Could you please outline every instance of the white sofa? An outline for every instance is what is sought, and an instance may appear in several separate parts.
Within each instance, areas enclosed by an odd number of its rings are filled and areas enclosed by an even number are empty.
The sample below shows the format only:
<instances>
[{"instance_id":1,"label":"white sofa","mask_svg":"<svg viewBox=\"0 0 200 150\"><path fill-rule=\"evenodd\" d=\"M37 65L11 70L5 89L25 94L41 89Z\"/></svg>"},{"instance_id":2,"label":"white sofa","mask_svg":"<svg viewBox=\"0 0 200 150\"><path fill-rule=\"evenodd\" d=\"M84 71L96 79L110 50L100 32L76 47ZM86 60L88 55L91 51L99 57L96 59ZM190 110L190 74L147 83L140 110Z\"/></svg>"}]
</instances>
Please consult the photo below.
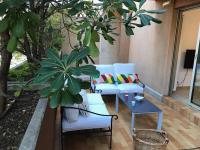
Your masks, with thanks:
<instances>
[{"instance_id":1,"label":"white sofa","mask_svg":"<svg viewBox=\"0 0 200 150\"><path fill-rule=\"evenodd\" d=\"M135 64L131 63L116 63L112 65L95 65L97 70L100 72L100 76L102 74L109 74L113 75L115 82L114 84L102 83L94 83L92 80L94 79L91 79L91 88L92 92L97 93L101 93L101 95L115 95L116 93L116 112L118 112L118 102L119 100L117 94L124 93L133 93L143 95L145 86L140 80L140 84L132 83L128 83L118 84L117 79L117 74L135 74Z\"/></svg>"},{"instance_id":2,"label":"white sofa","mask_svg":"<svg viewBox=\"0 0 200 150\"><path fill-rule=\"evenodd\" d=\"M94 93L100 93L103 95L109 95L123 93L130 93L143 94L145 85L143 83L139 84L133 83L128 83L118 84L117 81L117 74L135 74L135 64L129 63L115 63L117 64L109 65L95 65L97 70L101 73L99 74L109 74L113 75L113 76L115 80L115 84L110 84L106 83L94 84L95 83L91 82L91 88Z\"/></svg>"},{"instance_id":3,"label":"white sofa","mask_svg":"<svg viewBox=\"0 0 200 150\"><path fill-rule=\"evenodd\" d=\"M112 137L112 122L113 118L115 119L119 118L115 115L110 115L102 98L100 94L94 93L90 93L92 94L87 94L88 104L89 104L89 108L88 110L84 110L79 108L69 107L62 107L62 134L73 131L81 130L96 129L103 128L104 130L104 132L108 132L110 137L110 147L111 149ZM70 122L66 119L65 112L66 109L79 109L79 110L88 112L88 115L86 116L79 115L77 121L71 122Z\"/></svg>"}]
</instances>

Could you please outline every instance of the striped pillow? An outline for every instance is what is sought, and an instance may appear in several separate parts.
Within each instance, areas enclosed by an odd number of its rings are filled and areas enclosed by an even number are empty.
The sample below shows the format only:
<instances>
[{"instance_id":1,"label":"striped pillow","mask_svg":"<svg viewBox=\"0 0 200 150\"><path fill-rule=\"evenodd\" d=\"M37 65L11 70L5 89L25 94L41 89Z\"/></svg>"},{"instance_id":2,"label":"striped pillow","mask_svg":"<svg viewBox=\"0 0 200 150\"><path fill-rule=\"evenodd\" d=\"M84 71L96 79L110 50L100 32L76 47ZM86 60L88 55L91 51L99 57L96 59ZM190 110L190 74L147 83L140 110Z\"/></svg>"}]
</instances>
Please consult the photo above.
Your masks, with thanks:
<instances>
[{"instance_id":1,"label":"striped pillow","mask_svg":"<svg viewBox=\"0 0 200 150\"><path fill-rule=\"evenodd\" d=\"M93 81L94 84L99 83L97 84L102 83L114 84L115 82L113 75L109 74L101 74L99 78L93 80Z\"/></svg>"},{"instance_id":2,"label":"striped pillow","mask_svg":"<svg viewBox=\"0 0 200 150\"><path fill-rule=\"evenodd\" d=\"M138 75L139 74L133 74L135 75L131 74L117 74L117 80L119 84L126 83L138 83L139 80Z\"/></svg>"}]
</instances>

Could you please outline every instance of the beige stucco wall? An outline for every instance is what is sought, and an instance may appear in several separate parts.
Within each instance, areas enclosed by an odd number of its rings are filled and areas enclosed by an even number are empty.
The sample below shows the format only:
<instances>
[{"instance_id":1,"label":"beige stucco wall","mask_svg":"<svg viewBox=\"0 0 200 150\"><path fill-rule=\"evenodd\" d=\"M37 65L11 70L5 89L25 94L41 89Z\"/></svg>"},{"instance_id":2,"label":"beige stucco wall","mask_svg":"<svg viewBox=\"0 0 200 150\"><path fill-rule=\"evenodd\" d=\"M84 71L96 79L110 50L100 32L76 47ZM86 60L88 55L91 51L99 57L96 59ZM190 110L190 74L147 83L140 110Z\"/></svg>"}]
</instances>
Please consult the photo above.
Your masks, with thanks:
<instances>
[{"instance_id":1,"label":"beige stucco wall","mask_svg":"<svg viewBox=\"0 0 200 150\"><path fill-rule=\"evenodd\" d=\"M71 47L72 46L73 47L78 44L77 38L76 34L70 32L69 34L66 30L63 30L64 40L62 46L62 51L68 53L70 53L72 49ZM97 65L99 62L99 57L95 57L97 58L93 58L93 59ZM96 43L98 48L100 47L100 44L98 43ZM70 45L71 42L71 46Z\"/></svg>"},{"instance_id":2,"label":"beige stucco wall","mask_svg":"<svg viewBox=\"0 0 200 150\"><path fill-rule=\"evenodd\" d=\"M181 33L179 48L178 58L177 65L176 75L175 84L174 90L175 90L177 86L189 86L191 85L192 75L192 69L189 69L186 78L185 77L185 76L187 69L184 69L183 67L184 65L185 53L187 49L195 49L196 47L196 45L198 33L200 21L200 9L198 8L199 9L194 9L189 11L183 12L182 16L183 18ZM185 81L183 83L184 77L185 79Z\"/></svg>"},{"instance_id":3,"label":"beige stucco wall","mask_svg":"<svg viewBox=\"0 0 200 150\"><path fill-rule=\"evenodd\" d=\"M100 51L100 54L98 58L94 58L96 64L111 64L119 62L123 63L127 63L128 61L129 55L130 39L131 38L126 35L124 27L119 22L112 25L114 26L112 27L116 27L116 29L114 32L118 34L118 36L112 35L111 35L115 40L113 45L109 44L101 35L100 42L101 43L97 43L97 45ZM62 48L63 51L68 53L72 50L70 46L70 43L71 43L72 46L75 46L77 44L76 35L72 33L68 34L70 35L70 40L66 30L63 30L63 35L65 36ZM69 43L69 40L72 41Z\"/></svg>"},{"instance_id":4,"label":"beige stucco wall","mask_svg":"<svg viewBox=\"0 0 200 150\"><path fill-rule=\"evenodd\" d=\"M112 45L105 40L103 39L105 38L101 37L100 46L100 50L99 63L102 64L106 64L121 63L127 63L128 61L129 53L130 41L130 37L127 36L125 32L124 26L118 22L118 23L113 24L113 28L114 26L116 28L114 32L118 34L118 36L112 35L111 35L115 40L113 45Z\"/></svg>"},{"instance_id":5,"label":"beige stucco wall","mask_svg":"<svg viewBox=\"0 0 200 150\"><path fill-rule=\"evenodd\" d=\"M158 92L162 95L167 95L168 93L170 75L171 61L173 49L172 43L173 41L172 36L174 33L174 28L171 27L175 25L174 20L174 11L172 4L166 7L167 11L164 15L154 15L159 18L164 22L160 25L155 24L142 28L137 28L135 31L135 35L131 37L130 41L129 62L136 63L136 69L144 83L149 87ZM161 1L147 1L144 7L146 9L159 9L163 7Z\"/></svg>"},{"instance_id":6,"label":"beige stucco wall","mask_svg":"<svg viewBox=\"0 0 200 150\"><path fill-rule=\"evenodd\" d=\"M118 58L119 56L118 62L125 63L127 63L129 58L129 54L130 42L130 37L126 35L125 30L125 28L122 24L121 26L120 41L120 48Z\"/></svg>"}]
</instances>

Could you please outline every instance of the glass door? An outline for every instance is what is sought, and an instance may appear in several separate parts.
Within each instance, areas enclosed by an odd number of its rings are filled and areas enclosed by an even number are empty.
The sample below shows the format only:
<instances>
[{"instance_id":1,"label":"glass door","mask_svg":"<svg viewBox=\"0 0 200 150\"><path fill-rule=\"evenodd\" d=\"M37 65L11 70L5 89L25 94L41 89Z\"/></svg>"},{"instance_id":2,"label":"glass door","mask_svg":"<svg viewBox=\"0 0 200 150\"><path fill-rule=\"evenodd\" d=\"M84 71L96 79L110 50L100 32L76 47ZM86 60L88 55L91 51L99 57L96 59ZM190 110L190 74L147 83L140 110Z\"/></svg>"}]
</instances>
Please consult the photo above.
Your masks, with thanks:
<instances>
[{"instance_id":1,"label":"glass door","mask_svg":"<svg viewBox=\"0 0 200 150\"><path fill-rule=\"evenodd\" d=\"M195 107L199 109L200 109L200 27L199 29L199 34L197 42L196 52L194 64L193 73L193 77L191 85L190 94L190 104Z\"/></svg>"}]
</instances>

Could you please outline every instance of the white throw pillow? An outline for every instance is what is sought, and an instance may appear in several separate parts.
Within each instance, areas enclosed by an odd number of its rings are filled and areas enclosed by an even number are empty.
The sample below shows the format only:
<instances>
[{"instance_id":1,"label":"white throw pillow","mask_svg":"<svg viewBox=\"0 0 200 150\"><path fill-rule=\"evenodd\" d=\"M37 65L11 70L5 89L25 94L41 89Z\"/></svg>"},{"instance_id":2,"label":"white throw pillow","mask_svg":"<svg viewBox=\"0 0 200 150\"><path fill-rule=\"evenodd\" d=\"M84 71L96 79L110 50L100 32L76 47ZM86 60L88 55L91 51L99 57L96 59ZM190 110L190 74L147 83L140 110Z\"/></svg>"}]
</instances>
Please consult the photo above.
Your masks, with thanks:
<instances>
[{"instance_id":1,"label":"white throw pillow","mask_svg":"<svg viewBox=\"0 0 200 150\"><path fill-rule=\"evenodd\" d=\"M71 109L65 108L64 111L64 115L66 118L68 122L74 122L78 120L79 112L79 110L77 109ZM67 105L70 107L74 107L78 108L78 104L73 104L75 105Z\"/></svg>"},{"instance_id":2,"label":"white throw pillow","mask_svg":"<svg viewBox=\"0 0 200 150\"><path fill-rule=\"evenodd\" d=\"M80 95L82 96L83 100L83 101L81 104L80 103L78 107L85 110L89 110L89 106L87 94L86 90L81 90ZM83 116L87 117L89 114L88 112L80 110L80 114Z\"/></svg>"}]
</instances>

